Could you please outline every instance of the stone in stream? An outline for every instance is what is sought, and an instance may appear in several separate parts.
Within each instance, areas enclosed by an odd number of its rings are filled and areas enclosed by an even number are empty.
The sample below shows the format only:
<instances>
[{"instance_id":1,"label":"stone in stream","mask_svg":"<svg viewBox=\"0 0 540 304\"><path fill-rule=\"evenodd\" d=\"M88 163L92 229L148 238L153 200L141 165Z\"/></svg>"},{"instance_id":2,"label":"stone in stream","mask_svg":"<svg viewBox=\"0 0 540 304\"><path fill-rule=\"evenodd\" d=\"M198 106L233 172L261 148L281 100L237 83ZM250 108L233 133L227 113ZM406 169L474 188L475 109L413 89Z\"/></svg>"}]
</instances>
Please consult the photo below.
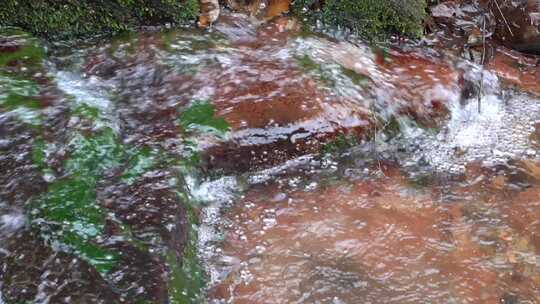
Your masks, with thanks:
<instances>
[{"instance_id":1,"label":"stone in stream","mask_svg":"<svg viewBox=\"0 0 540 304\"><path fill-rule=\"evenodd\" d=\"M491 44L502 45L515 50L527 53L540 54L540 2L533 0L501 1L475 0L469 1L443 1L431 7L430 21L427 28L432 32L429 36L436 36L439 44L448 47L453 47L457 50L474 46L482 47L484 37L488 46L487 52Z\"/></svg>"},{"instance_id":2,"label":"stone in stream","mask_svg":"<svg viewBox=\"0 0 540 304\"><path fill-rule=\"evenodd\" d=\"M217 115L224 118L232 128L229 142L212 146L207 149L207 162L209 167L229 171L242 171L274 165L297 156L318 152L323 145L342 135L366 139L377 127L379 116L405 116L429 126L437 125L437 121L446 115L446 105L456 100L459 93L459 71L441 60L414 53L406 53L395 50L387 54L377 54L367 47L357 47L349 43L313 38L301 39L296 36L288 20L282 18L270 24L264 24L257 28L238 19L228 24L221 22L215 28L228 36L239 49L236 57L230 59L226 67L203 69L198 77L206 80L212 88L211 102L216 107ZM349 93L339 92L339 86L352 86ZM324 71L322 65L332 66L341 70ZM349 79L349 83L338 83L343 77Z\"/></svg>"},{"instance_id":3,"label":"stone in stream","mask_svg":"<svg viewBox=\"0 0 540 304\"><path fill-rule=\"evenodd\" d=\"M9 303L63 303L67 301L75 301L79 303L122 303L119 296L112 291L108 283L88 264L72 255L57 251L47 245L36 235L28 231L23 231L8 239L2 239L2 249L10 252L6 257L2 251L2 273L0 273L0 293L1 299Z\"/></svg>"},{"instance_id":4,"label":"stone in stream","mask_svg":"<svg viewBox=\"0 0 540 304\"><path fill-rule=\"evenodd\" d=\"M490 8L492 13L495 17L497 22L495 33L496 37L501 40L504 45L510 48L527 53L540 54L540 1L534 0L520 0L518 1L494 1Z\"/></svg>"},{"instance_id":5,"label":"stone in stream","mask_svg":"<svg viewBox=\"0 0 540 304\"><path fill-rule=\"evenodd\" d=\"M18 51L20 47L16 42L10 39L0 38L0 53L6 54L7 53L12 53Z\"/></svg>"},{"instance_id":6,"label":"stone in stream","mask_svg":"<svg viewBox=\"0 0 540 304\"><path fill-rule=\"evenodd\" d=\"M118 50L118 54L126 54L121 58L110 55L111 51L92 50L85 68L88 76L97 77L105 87L113 87L119 101L118 115L126 121L127 141L163 146L164 142L182 144L174 140L175 125L173 118L198 100L207 100L215 107L216 115L225 120L232 128L226 140L199 138L198 142L207 168L228 171L254 170L275 165L295 157L320 151L321 147L341 136L351 137L357 140L370 137L376 129L382 128L394 117L405 117L426 126L437 126L447 115L447 106L460 98L460 71L440 58L415 51L404 52L398 49L375 51L366 46L317 37L306 38L299 35L299 25L294 19L280 17L268 23L256 23L247 17L230 14L222 14L213 29L218 33L197 37L188 32L144 33Z\"/></svg>"},{"instance_id":7,"label":"stone in stream","mask_svg":"<svg viewBox=\"0 0 540 304\"><path fill-rule=\"evenodd\" d=\"M21 31L12 29L0 32L0 143L0 238L0 302L16 303L37 302L62 302L64 298L69 297L85 302L94 302L107 297L114 301L118 299L97 272L89 264L73 255L48 246L28 211L30 202L47 189L48 184L41 166L45 163L53 168L59 159L53 154L45 159L45 147L40 145L40 140L63 140L66 136L66 131L68 108L65 104L65 96L48 77L43 76L47 71L43 64L43 51L31 37Z\"/></svg>"},{"instance_id":8,"label":"stone in stream","mask_svg":"<svg viewBox=\"0 0 540 304\"><path fill-rule=\"evenodd\" d=\"M537 59L533 57L525 55L516 51L510 50L503 47L498 47L495 52L494 56L487 62L487 68L492 71L501 78L504 82L521 90L526 91L535 95L540 96L540 66Z\"/></svg>"},{"instance_id":9,"label":"stone in stream","mask_svg":"<svg viewBox=\"0 0 540 304\"><path fill-rule=\"evenodd\" d=\"M505 214L507 217L509 224L515 231L526 231L529 235L528 243L535 248L536 255L540 255L540 223L536 217L537 214L540 214L540 190L538 185L520 193L512 200L511 204L506 205L504 209ZM536 166L536 170L540 170L540 164L537 163L533 165ZM537 274L537 279L540 279L540 273ZM540 176L536 177L540 180ZM538 171L536 173L538 176Z\"/></svg>"},{"instance_id":10,"label":"stone in stream","mask_svg":"<svg viewBox=\"0 0 540 304\"><path fill-rule=\"evenodd\" d=\"M461 183L471 186L462 189L460 183L443 180L440 187L430 182L430 188L411 184L394 169L388 169L383 165L384 175L348 182L343 180L326 183L320 179L313 188L308 180L295 186L277 181L253 186L231 209L223 222L226 233L221 249L222 259L215 260L223 275L210 291L211 299L231 300L235 303L290 303L294 302L383 303L497 303L509 293L516 295L527 304L540 296L535 284L540 272L534 265L535 248L524 243L536 241L534 231L539 214L535 209L538 201L530 189L519 193L522 198L529 197L529 202L521 208L509 207L519 202L513 200L512 190L486 190L488 181L473 184L483 174L473 174ZM525 220L518 220L520 216L527 216ZM511 208L514 212L508 217Z\"/></svg>"},{"instance_id":11,"label":"stone in stream","mask_svg":"<svg viewBox=\"0 0 540 304\"><path fill-rule=\"evenodd\" d=\"M183 259L190 238L186 207L178 194L177 172L171 172L169 162L174 156L150 152L176 146L180 131L174 122L178 119L175 104L168 109L162 96L154 91L155 102L134 106L129 103L144 100L150 95L143 95L137 100L121 95L116 106L112 106L110 88L96 79L107 80L118 73L125 80L142 76L129 69L137 63L128 62L128 68L120 70L121 63L106 56L96 56L87 65L89 78L85 78L74 71L62 71L63 59L58 59L60 71L51 68L38 45L23 33L0 35L3 45L16 45L18 49L0 49L0 269L0 302L17 303L60 303L64 302L89 303L135 303L141 301L161 303L182 299L182 288L188 288L185 299L198 291L195 277L184 278L196 272L195 268L182 272L179 268L188 259ZM149 87L157 85L154 73L140 79ZM142 49L141 45L141 58L148 61L153 54ZM171 283L183 279L189 283L181 284ZM112 113L117 108L120 115Z\"/></svg>"}]
</instances>

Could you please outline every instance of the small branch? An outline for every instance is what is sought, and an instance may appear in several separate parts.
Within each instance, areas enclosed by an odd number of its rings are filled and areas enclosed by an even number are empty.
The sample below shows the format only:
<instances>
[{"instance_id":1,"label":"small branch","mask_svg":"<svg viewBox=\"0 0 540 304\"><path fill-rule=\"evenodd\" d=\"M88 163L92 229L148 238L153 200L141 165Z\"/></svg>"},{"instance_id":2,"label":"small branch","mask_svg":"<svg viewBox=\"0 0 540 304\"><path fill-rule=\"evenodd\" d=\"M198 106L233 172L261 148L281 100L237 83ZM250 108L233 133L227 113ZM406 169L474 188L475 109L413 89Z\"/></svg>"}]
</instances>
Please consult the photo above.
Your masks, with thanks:
<instances>
[{"instance_id":1,"label":"small branch","mask_svg":"<svg viewBox=\"0 0 540 304\"><path fill-rule=\"evenodd\" d=\"M486 53L486 43L485 39L486 23L486 16L484 13L483 17L482 28L482 38L483 50L480 65L481 63L481 70L480 87L478 97L478 113L481 113L481 100L483 93L483 88L484 72L484 68Z\"/></svg>"},{"instance_id":2,"label":"small branch","mask_svg":"<svg viewBox=\"0 0 540 304\"><path fill-rule=\"evenodd\" d=\"M505 24L506 25L511 36L515 36L514 35L510 27L508 22L503 13L499 5L497 0L494 0L495 4L496 5L498 10L502 17Z\"/></svg>"}]
</instances>

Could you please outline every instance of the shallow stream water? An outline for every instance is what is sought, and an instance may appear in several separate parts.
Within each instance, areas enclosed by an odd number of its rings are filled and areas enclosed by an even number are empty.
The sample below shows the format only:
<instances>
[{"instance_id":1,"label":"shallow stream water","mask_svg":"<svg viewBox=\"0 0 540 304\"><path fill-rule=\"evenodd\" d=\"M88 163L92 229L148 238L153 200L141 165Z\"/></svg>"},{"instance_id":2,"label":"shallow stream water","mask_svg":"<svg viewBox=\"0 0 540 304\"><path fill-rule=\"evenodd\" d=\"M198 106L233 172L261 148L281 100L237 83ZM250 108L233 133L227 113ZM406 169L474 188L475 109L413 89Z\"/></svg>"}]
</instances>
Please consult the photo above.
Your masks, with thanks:
<instances>
[{"instance_id":1,"label":"shallow stream water","mask_svg":"<svg viewBox=\"0 0 540 304\"><path fill-rule=\"evenodd\" d=\"M295 20L280 18L268 25L242 16L227 15L209 32L182 29L150 31L104 39L44 44L15 29L3 29L0 38L0 303L540 303L540 99L535 88L507 85L516 81L497 66L486 69L440 50L410 45L373 47L360 41L345 41L319 34L301 32Z\"/></svg>"}]
</instances>

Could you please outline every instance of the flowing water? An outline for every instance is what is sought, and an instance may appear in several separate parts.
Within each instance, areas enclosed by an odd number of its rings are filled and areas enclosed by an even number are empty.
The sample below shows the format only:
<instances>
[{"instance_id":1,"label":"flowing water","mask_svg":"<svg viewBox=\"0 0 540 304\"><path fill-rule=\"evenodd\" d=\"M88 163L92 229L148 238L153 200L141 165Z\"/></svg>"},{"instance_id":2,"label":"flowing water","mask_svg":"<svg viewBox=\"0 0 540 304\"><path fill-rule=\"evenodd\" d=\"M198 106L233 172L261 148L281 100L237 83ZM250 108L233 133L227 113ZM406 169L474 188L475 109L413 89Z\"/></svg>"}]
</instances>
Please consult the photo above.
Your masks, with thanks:
<instances>
[{"instance_id":1,"label":"flowing water","mask_svg":"<svg viewBox=\"0 0 540 304\"><path fill-rule=\"evenodd\" d=\"M540 303L540 100L536 86L512 87L518 76L504 76L499 66L486 69L436 49L410 45L377 47L301 31L295 20L280 18L268 25L242 16L227 15L207 33L190 29L154 30L104 39L44 44L15 29L3 29L0 38L0 303Z\"/></svg>"}]
</instances>

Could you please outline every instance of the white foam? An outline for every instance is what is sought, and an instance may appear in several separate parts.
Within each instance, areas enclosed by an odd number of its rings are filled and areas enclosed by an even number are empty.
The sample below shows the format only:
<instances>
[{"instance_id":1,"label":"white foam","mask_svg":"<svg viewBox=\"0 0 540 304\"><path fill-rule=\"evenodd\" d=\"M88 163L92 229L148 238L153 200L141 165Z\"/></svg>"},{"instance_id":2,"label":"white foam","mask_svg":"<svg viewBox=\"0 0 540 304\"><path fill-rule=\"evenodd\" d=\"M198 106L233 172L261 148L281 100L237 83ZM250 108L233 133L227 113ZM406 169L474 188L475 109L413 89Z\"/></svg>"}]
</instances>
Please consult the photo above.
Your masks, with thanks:
<instances>
[{"instance_id":1,"label":"white foam","mask_svg":"<svg viewBox=\"0 0 540 304\"><path fill-rule=\"evenodd\" d=\"M54 74L58 87L67 94L71 95L74 99L75 105L85 104L98 109L101 114L97 122L99 127L104 126L110 127L118 133L120 129L117 122L118 118L116 117L113 103L110 99L108 93L101 89L105 84L103 83L96 77L83 78L80 74L72 72L62 71L56 71Z\"/></svg>"},{"instance_id":2,"label":"white foam","mask_svg":"<svg viewBox=\"0 0 540 304\"><path fill-rule=\"evenodd\" d=\"M408 140L414 141L418 144L419 150L413 157L416 161L425 160L437 170L457 173L463 171L467 163L477 161L489 165L506 162L509 158L523 158L531 156L531 145L529 137L534 130L534 125L540 118L540 99L524 93L513 93L505 99L500 95L501 90L496 76L489 72L472 69L468 75L474 82L483 72L484 90L480 99L471 99L465 104L455 102L450 105L450 121L435 135L426 131L404 132L409 135Z\"/></svg>"},{"instance_id":3,"label":"white foam","mask_svg":"<svg viewBox=\"0 0 540 304\"><path fill-rule=\"evenodd\" d=\"M5 214L1 216L0 217L0 232L3 234L12 234L18 231L23 228L26 224L27 222L27 218L21 213L12 213L10 214Z\"/></svg>"},{"instance_id":4,"label":"white foam","mask_svg":"<svg viewBox=\"0 0 540 304\"><path fill-rule=\"evenodd\" d=\"M198 228L198 242L199 256L202 261L211 284L217 283L222 276L223 270L220 266L220 262L223 258L220 254L219 248L216 244L221 240L221 235L219 229L221 222L221 213L223 209L231 205L242 187L240 186L237 178L232 176L226 176L219 179L198 183L194 177L185 178L190 190L190 194L193 200L206 205L201 211L200 220L200 224Z\"/></svg>"}]
</instances>

